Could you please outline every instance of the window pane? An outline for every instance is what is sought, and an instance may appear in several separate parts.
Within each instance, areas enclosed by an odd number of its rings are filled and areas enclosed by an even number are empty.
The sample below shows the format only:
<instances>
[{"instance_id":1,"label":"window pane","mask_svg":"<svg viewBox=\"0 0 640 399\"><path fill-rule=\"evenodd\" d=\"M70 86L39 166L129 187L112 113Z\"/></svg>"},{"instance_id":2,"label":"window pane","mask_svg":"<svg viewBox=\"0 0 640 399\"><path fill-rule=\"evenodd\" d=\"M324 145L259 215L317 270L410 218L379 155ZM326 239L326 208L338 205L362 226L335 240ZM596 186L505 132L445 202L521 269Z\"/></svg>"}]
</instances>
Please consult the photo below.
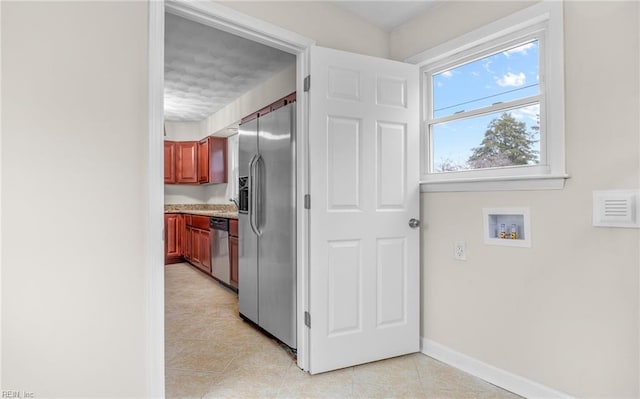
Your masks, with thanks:
<instances>
[{"instance_id":1,"label":"window pane","mask_svg":"<svg viewBox=\"0 0 640 399\"><path fill-rule=\"evenodd\" d=\"M437 118L454 114L463 111L469 111L497 103L510 101L521 98L539 94L539 48L537 39L526 43L517 45L506 50L434 75L432 79L433 95L433 117Z\"/></svg>"},{"instance_id":2,"label":"window pane","mask_svg":"<svg viewBox=\"0 0 640 399\"><path fill-rule=\"evenodd\" d=\"M495 167L538 164L540 159L539 104L535 104L506 111L440 123L432 126L432 146L433 152L432 169L434 173Z\"/></svg>"}]
</instances>

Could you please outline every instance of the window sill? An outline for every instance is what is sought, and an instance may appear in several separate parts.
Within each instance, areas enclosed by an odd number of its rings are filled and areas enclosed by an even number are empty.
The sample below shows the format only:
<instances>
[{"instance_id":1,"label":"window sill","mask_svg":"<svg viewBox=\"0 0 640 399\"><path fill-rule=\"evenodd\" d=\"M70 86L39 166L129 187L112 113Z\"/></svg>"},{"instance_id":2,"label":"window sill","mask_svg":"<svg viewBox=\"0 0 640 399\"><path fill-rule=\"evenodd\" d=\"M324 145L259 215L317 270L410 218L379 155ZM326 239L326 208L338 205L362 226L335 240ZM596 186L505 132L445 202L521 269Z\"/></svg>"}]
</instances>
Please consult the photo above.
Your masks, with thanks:
<instances>
[{"instance_id":1,"label":"window sill","mask_svg":"<svg viewBox=\"0 0 640 399\"><path fill-rule=\"evenodd\" d=\"M539 190L558 190L564 188L565 180L570 177L567 175L541 175L537 176L501 177L465 178L459 178L447 180L429 181L420 181L420 192L463 192L486 191L516 191Z\"/></svg>"}]
</instances>

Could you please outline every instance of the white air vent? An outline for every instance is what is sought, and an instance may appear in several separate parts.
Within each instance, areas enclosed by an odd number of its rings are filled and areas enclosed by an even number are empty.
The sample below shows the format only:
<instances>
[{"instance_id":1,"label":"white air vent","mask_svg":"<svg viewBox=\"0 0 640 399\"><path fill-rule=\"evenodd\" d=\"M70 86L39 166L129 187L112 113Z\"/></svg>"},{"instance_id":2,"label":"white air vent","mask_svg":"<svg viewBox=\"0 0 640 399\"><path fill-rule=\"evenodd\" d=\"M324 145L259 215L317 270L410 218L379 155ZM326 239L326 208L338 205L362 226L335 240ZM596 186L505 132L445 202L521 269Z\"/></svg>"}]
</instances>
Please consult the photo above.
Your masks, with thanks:
<instances>
[{"instance_id":1,"label":"white air vent","mask_svg":"<svg viewBox=\"0 0 640 399\"><path fill-rule=\"evenodd\" d=\"M638 198L640 198L640 192L636 190L614 190L610 191L593 191L593 226L616 227L640 228L640 224L638 218Z\"/></svg>"}]
</instances>

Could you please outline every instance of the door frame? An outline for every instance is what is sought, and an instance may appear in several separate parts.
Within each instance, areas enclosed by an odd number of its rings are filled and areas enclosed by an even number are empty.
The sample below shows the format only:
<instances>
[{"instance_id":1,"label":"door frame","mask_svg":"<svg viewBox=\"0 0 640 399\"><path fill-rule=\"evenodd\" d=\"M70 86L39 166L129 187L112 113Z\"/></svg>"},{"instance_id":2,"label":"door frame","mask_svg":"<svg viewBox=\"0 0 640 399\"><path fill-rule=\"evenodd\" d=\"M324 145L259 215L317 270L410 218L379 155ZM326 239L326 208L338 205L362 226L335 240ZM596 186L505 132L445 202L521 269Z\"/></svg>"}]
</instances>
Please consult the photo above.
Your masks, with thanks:
<instances>
[{"instance_id":1,"label":"door frame","mask_svg":"<svg viewBox=\"0 0 640 399\"><path fill-rule=\"evenodd\" d=\"M309 60L310 48L315 44L313 40L213 2L179 1L150 1L148 25L148 173L146 229L146 273L149 277L147 288L148 307L147 312L147 357L149 364L147 378L150 397L164 397L165 380L164 343L164 214L163 142L164 111L163 104L164 80L164 15L165 11L289 53L296 55L296 206L297 210L296 219L297 238L296 249L297 271L297 365L304 370L308 370L309 340L309 331L304 324L304 314L308 307L308 283L309 247L308 212L304 206L304 195L308 193L309 170L308 165L308 98L304 94L304 78L309 74Z\"/></svg>"}]
</instances>

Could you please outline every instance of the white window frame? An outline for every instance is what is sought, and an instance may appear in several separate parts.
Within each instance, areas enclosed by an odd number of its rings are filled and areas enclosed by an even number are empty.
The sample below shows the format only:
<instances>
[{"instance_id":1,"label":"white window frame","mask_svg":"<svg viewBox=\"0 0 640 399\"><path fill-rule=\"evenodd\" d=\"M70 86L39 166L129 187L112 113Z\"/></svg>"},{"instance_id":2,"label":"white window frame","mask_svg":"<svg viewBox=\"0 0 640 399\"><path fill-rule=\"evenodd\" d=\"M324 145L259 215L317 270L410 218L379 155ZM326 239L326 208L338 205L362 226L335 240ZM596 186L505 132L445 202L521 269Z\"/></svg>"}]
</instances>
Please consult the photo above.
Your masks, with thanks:
<instances>
[{"instance_id":1,"label":"white window frame","mask_svg":"<svg viewBox=\"0 0 640 399\"><path fill-rule=\"evenodd\" d=\"M566 178L564 138L564 63L563 40L563 2L548 2L544 1L412 57L405 61L421 65L422 93L421 192L451 191L525 190L538 189L562 189ZM539 40L540 58L540 91L538 96L540 105L540 164L495 168L477 169L440 173L430 172L432 162L429 126L431 119L431 76L438 73L509 48L515 44L532 39ZM466 116L500 110L500 106L490 106L467 112Z\"/></svg>"}]
</instances>

